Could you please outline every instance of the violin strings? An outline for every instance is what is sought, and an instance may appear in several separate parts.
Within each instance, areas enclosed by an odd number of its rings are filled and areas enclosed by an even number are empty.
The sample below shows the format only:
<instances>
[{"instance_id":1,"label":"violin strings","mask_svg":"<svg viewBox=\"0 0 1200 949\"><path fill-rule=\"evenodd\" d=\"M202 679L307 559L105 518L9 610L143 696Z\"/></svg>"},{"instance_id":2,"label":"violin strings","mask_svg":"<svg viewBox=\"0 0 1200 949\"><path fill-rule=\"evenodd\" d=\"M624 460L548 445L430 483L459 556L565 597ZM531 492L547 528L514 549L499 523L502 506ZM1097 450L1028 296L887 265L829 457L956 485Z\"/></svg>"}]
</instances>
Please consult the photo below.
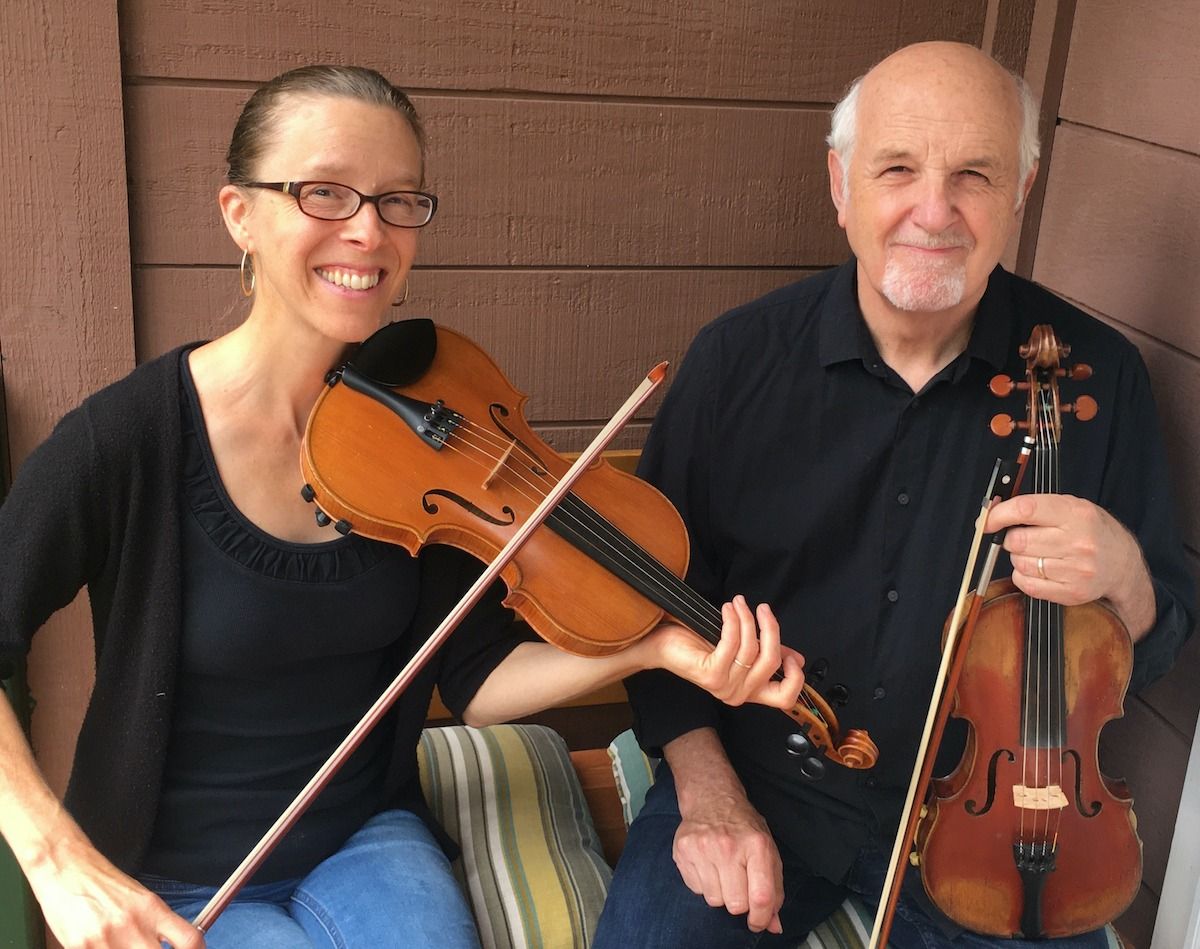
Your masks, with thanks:
<instances>
[{"instance_id":1,"label":"violin strings","mask_svg":"<svg viewBox=\"0 0 1200 949\"><path fill-rule=\"evenodd\" d=\"M1025 605L1025 673L1023 681L1022 748L1022 784L1025 789L1038 789L1041 777L1042 713L1040 679L1042 670L1041 653L1041 619L1039 601L1027 595ZM1030 420L1037 427L1034 459L1034 493L1043 493L1044 487L1046 449L1043 399L1040 387L1035 391L1037 417ZM1031 854L1038 839L1038 814L1036 810L1029 818L1032 825L1027 838L1026 818L1028 807L1020 806L1020 845L1023 853L1028 840Z\"/></svg>"},{"instance_id":2,"label":"violin strings","mask_svg":"<svg viewBox=\"0 0 1200 949\"><path fill-rule=\"evenodd\" d=\"M572 502L569 497L561 508L563 517L589 534L598 547L608 548L605 552L624 560L631 570L642 571L642 579L653 583L663 595L672 593L686 601L676 604L680 610L687 612L680 619L692 619L719 637L721 622L720 610L701 597L665 567L577 498ZM532 457L516 442L517 449L509 456L507 468L520 477L520 481L534 492L532 497L508 478L502 479L527 500L537 502L553 484L540 464L526 463L534 482L516 466L519 454ZM473 434L481 434L484 441L495 441L495 436L469 422ZM501 457L484 454L493 462Z\"/></svg>"},{"instance_id":3,"label":"violin strings","mask_svg":"<svg viewBox=\"0 0 1200 949\"><path fill-rule=\"evenodd\" d=\"M690 619L706 627L717 638L722 624L720 610L701 597L659 562L577 498L572 502L570 495L564 507L565 517L588 532L597 546L610 548L606 552L617 555L633 568L643 571L643 580L652 580L663 595L674 593L677 599L672 612L677 608L687 615L679 615L680 619ZM543 466L526 463L532 470L532 476L549 487L554 483L545 475ZM485 441L495 441L495 436L473 424L468 422L474 434L480 434ZM531 482L527 476L520 479L535 492L535 497L543 496L543 485ZM509 460L514 461L519 453L531 457L524 447L518 444ZM507 482L516 490L521 491L520 486ZM534 499L521 492L529 501Z\"/></svg>"},{"instance_id":4,"label":"violin strings","mask_svg":"<svg viewBox=\"0 0 1200 949\"><path fill-rule=\"evenodd\" d=\"M1036 788L1045 798L1035 810L1029 840L1030 850L1043 859L1056 847L1062 819L1062 807L1055 806L1049 788L1063 788L1063 744L1065 737L1062 654L1062 612L1060 606L1045 600L1028 597L1026 609L1026 669L1024 703L1023 779L1026 786ZM1058 445L1055 426L1057 412L1043 391L1039 390L1037 449L1034 468L1035 493L1057 494L1059 490ZM1022 852L1026 844L1026 808L1021 808L1020 839ZM1034 745L1032 775L1029 768L1030 742Z\"/></svg>"},{"instance_id":5,"label":"violin strings","mask_svg":"<svg viewBox=\"0 0 1200 949\"><path fill-rule=\"evenodd\" d=\"M554 516L570 523L610 557L622 561L631 572L637 575L665 601L671 602L670 612L713 645L719 643L722 624L721 611L702 597L656 559L576 496L568 495ZM464 444L497 466L495 476L528 501L535 503L548 492L542 485L553 485L544 468L518 440L505 441L460 414L460 421L454 433ZM820 709L805 692L800 697L807 710L823 725L828 725ZM443 443L466 457L471 457L448 439ZM468 433L484 443L483 448L466 437ZM505 476L508 471L517 476L516 482ZM489 466L472 457L474 462L484 468ZM520 468L521 463L528 472L528 477ZM782 675L778 672L772 678L781 679ZM498 450L501 454L491 454L489 450Z\"/></svg>"}]
</instances>

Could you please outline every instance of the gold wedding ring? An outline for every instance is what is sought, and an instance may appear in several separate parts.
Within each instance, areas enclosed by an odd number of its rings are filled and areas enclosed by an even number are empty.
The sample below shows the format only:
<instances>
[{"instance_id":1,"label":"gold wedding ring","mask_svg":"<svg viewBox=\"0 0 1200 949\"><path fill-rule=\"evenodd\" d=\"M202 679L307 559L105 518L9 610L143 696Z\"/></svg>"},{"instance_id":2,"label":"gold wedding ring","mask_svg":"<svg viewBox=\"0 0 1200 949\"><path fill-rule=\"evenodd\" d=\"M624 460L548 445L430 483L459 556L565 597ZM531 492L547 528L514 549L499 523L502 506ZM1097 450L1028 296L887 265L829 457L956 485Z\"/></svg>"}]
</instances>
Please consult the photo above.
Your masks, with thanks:
<instances>
[{"instance_id":1,"label":"gold wedding ring","mask_svg":"<svg viewBox=\"0 0 1200 949\"><path fill-rule=\"evenodd\" d=\"M1043 580L1049 580L1044 570L1044 557L1039 556L1037 559L1037 570L1039 577Z\"/></svg>"}]
</instances>

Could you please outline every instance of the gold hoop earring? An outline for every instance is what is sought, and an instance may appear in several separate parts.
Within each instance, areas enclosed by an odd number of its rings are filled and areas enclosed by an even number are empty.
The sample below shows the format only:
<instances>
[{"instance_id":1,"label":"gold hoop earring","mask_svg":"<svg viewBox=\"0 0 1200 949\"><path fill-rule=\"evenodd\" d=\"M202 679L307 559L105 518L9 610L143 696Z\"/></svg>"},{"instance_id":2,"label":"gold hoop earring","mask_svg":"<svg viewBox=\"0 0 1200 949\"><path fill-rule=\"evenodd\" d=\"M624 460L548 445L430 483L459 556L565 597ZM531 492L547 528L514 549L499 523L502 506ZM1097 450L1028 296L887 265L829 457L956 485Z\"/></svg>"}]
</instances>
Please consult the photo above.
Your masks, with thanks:
<instances>
[{"instance_id":1,"label":"gold hoop earring","mask_svg":"<svg viewBox=\"0 0 1200 949\"><path fill-rule=\"evenodd\" d=\"M246 278L248 255L248 250L244 250L239 270L240 285L243 296L248 298L252 296L255 288L256 278L252 263L249 269L250 278L248 287Z\"/></svg>"},{"instance_id":2,"label":"gold hoop earring","mask_svg":"<svg viewBox=\"0 0 1200 949\"><path fill-rule=\"evenodd\" d=\"M402 296L399 300L393 301L391 305L394 307L402 306L407 301L409 294L409 282L406 276L404 287L404 291Z\"/></svg>"}]
</instances>

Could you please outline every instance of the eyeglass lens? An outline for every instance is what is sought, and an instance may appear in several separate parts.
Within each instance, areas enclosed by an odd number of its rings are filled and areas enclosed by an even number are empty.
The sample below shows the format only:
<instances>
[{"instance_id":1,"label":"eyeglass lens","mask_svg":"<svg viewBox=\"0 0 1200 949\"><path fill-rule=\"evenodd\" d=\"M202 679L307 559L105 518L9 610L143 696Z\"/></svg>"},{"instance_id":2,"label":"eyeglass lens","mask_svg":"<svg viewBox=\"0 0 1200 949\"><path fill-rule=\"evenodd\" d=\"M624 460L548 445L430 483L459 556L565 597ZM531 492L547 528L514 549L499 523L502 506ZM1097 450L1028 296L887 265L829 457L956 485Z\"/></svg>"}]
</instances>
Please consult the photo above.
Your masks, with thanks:
<instances>
[{"instance_id":1,"label":"eyeglass lens","mask_svg":"<svg viewBox=\"0 0 1200 949\"><path fill-rule=\"evenodd\" d=\"M302 186L297 197L301 210L314 217L329 220L340 220L350 217L359 209L361 194L348 186L326 182L309 182ZM397 226L420 226L428 222L433 212L433 204L429 197L420 193L400 191L380 195L374 202L383 220Z\"/></svg>"}]
</instances>

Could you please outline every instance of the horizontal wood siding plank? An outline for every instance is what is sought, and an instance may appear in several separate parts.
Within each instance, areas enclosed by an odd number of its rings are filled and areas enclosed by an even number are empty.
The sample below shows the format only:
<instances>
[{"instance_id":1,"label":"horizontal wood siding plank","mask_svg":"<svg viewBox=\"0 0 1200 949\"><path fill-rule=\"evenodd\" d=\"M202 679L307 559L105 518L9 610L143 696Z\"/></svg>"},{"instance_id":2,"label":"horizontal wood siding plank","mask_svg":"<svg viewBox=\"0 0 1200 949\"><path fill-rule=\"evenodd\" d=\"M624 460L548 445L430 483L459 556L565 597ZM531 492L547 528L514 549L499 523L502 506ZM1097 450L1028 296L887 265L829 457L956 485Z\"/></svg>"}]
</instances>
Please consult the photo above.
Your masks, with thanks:
<instances>
[{"instance_id":1,"label":"horizontal wood siding plank","mask_svg":"<svg viewBox=\"0 0 1200 949\"><path fill-rule=\"evenodd\" d=\"M1077 3L1060 111L1061 118L1189 152L1200 152L1200 62L1194 51L1200 26L1200 10L1194 0L1157 0L1153 3L1131 3L1126 0L1089 0Z\"/></svg>"},{"instance_id":2,"label":"horizontal wood siding plank","mask_svg":"<svg viewBox=\"0 0 1200 949\"><path fill-rule=\"evenodd\" d=\"M1200 353L1200 229L1200 158L1065 124L1057 131L1034 267L1034 279L1049 288L1188 352Z\"/></svg>"},{"instance_id":3,"label":"horizontal wood siding plank","mask_svg":"<svg viewBox=\"0 0 1200 949\"><path fill-rule=\"evenodd\" d=\"M436 220L422 232L421 263L444 265L623 266L783 266L836 263L848 252L829 197L825 161L826 112L812 109L748 109L493 99L423 98L418 100L429 137L429 187L443 199ZM234 263L239 255L219 219L215 198L222 181L226 141L247 92L242 90L157 86L131 86L128 91L133 257L138 264ZM271 180L288 177L288 169L262 169Z\"/></svg>"},{"instance_id":4,"label":"horizontal wood siding plank","mask_svg":"<svg viewBox=\"0 0 1200 949\"><path fill-rule=\"evenodd\" d=\"M412 276L410 301L394 311L397 317L423 316L467 334L488 352L517 388L529 394L528 418L539 423L557 423L545 433L559 450L579 449L599 426L592 423L610 416L657 361L670 360L674 371L697 329L725 310L808 275L799 270L598 271L502 271L417 270ZM141 362L186 341L218 335L234 327L247 311L238 289L236 271L229 268L150 268L135 271L138 357ZM640 447L640 436L625 438L615 447ZM658 401L644 411L648 420Z\"/></svg>"},{"instance_id":5,"label":"horizontal wood siding plank","mask_svg":"<svg viewBox=\"0 0 1200 949\"><path fill-rule=\"evenodd\" d=\"M526 90L544 93L833 102L847 82L894 48L920 39L952 39L980 44L987 3L923 0L891 5L865 0L768 0L753 4L708 0L668 4L655 0L538 0L514 5L475 0L446 4L432 0L354 5L351 16L343 3L279 0L268 9L232 0L127 0L123 5L123 44L126 75L199 79L262 81L285 69L313 62L356 63L380 69L400 85L423 89Z\"/></svg>"}]
</instances>

